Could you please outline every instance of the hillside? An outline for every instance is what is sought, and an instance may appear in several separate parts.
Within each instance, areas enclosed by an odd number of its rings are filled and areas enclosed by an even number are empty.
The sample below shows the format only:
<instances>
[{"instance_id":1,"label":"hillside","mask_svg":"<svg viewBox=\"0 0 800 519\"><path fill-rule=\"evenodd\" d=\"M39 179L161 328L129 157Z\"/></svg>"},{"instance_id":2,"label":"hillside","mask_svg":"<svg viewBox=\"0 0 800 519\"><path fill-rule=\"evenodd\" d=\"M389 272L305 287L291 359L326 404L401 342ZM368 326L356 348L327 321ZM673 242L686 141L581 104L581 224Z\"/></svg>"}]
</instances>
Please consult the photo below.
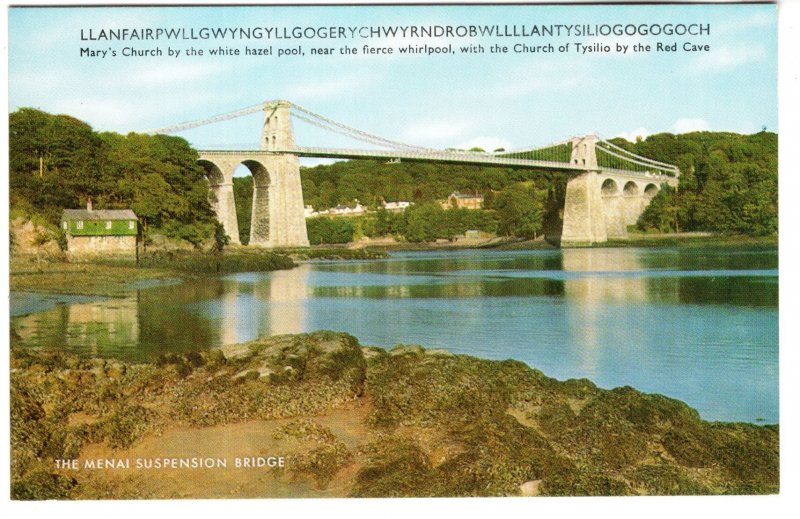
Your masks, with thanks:
<instances>
[{"instance_id":1,"label":"hillside","mask_svg":"<svg viewBox=\"0 0 800 519\"><path fill-rule=\"evenodd\" d=\"M212 236L217 222L210 206L204 171L197 163L197 152L182 138L157 135L98 133L85 123L67 115L53 115L25 107L10 115L10 204L17 214L26 213L56 225L62 209L82 207L90 197L97 208L132 208L140 218L144 235L156 232L198 244ZM567 178L562 173L509 168L427 163L354 160L301 169L304 202L320 210L357 201L371 208L379 208L383 201L411 201L415 208L399 218L385 217L385 222L372 223L357 231L322 230L346 237L361 232L366 235L397 235L414 242L449 237L470 228L501 235L529 238L559 232ZM777 134L764 131L751 135L722 132L698 132L676 135L662 132L634 143L615 138L612 142L639 155L678 165L682 172L679 188L661 190L637 225L647 232L704 231L726 234L771 235L777 233ZM444 215L434 205L454 191L485 194L484 215ZM235 178L235 192L241 239L247 242L252 191L252 177ZM454 221L439 225L446 218Z\"/></svg>"}]
</instances>

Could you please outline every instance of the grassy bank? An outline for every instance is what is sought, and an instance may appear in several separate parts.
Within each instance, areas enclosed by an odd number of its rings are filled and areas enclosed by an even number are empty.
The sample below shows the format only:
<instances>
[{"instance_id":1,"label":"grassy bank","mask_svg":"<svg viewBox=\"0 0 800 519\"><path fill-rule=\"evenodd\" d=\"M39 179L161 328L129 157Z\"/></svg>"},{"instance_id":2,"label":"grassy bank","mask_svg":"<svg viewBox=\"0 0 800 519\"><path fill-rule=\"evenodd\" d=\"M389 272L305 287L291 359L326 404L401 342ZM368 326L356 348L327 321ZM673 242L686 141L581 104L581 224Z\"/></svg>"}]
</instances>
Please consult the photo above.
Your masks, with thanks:
<instances>
[{"instance_id":1,"label":"grassy bank","mask_svg":"<svg viewBox=\"0 0 800 519\"><path fill-rule=\"evenodd\" d=\"M589 246L593 248L624 247L723 247L728 246L762 248L777 248L779 240L777 236L763 236L718 235L706 233L654 234L630 233L627 239L610 239L606 242ZM456 245L426 244L400 245L394 250L433 250L470 248L479 249L514 250L530 250L553 249L558 247L554 244L542 239L531 240L499 239L498 240L483 244L462 244Z\"/></svg>"},{"instance_id":2,"label":"grassy bank","mask_svg":"<svg viewBox=\"0 0 800 519\"><path fill-rule=\"evenodd\" d=\"M376 247L354 248L348 248L347 246L335 247L328 246L324 247L313 246L308 248L292 248L280 249L280 252L289 256L296 261L327 260L361 260L382 259L388 257L388 253L384 250Z\"/></svg>"},{"instance_id":3,"label":"grassy bank","mask_svg":"<svg viewBox=\"0 0 800 519\"><path fill-rule=\"evenodd\" d=\"M777 236L759 236L719 235L707 233L667 233L663 234L655 233L630 233L627 239L610 239L604 243L592 245L591 248L624 247L699 247L708 246L712 247L739 246L758 248L772 248L777 247L779 241ZM416 243L404 242L388 245L375 245L375 250L394 251L432 251L474 249L479 250L551 250L558 247L556 244L541 238L533 240L524 240L512 238L496 238L475 242L466 241L447 243L432 243L424 242Z\"/></svg>"},{"instance_id":4,"label":"grassy bank","mask_svg":"<svg viewBox=\"0 0 800 519\"><path fill-rule=\"evenodd\" d=\"M130 266L112 266L87 263L71 263L63 261L56 261L39 263L26 257L11 257L9 282L11 291L55 293L59 294L94 295L113 297L121 297L131 292L132 288L142 283L154 283L178 277L176 272L167 268L158 269L152 268L147 269Z\"/></svg>"},{"instance_id":5,"label":"grassy bank","mask_svg":"<svg viewBox=\"0 0 800 519\"><path fill-rule=\"evenodd\" d=\"M208 253L183 251L157 252L148 253L140 256L138 266L144 269L167 269L187 275L204 275L225 274L241 272L259 272L288 269L293 268L295 265L291 258L284 254L259 250L254 252L236 251L227 251L223 253ZM98 260L97 263L114 267L120 266L128 268L136 265L134 261L128 260Z\"/></svg>"},{"instance_id":6,"label":"grassy bank","mask_svg":"<svg viewBox=\"0 0 800 519\"><path fill-rule=\"evenodd\" d=\"M99 259L92 262L68 262L61 259L38 261L35 257L21 256L12 257L10 263L10 290L19 291L118 297L123 296L138 287L167 280L250 271L268 271L293 268L296 264L287 255L262 251L257 254L253 253L226 252L222 254L180 251L176 252L157 252L141 255L138 266L134 260Z\"/></svg>"},{"instance_id":7,"label":"grassy bank","mask_svg":"<svg viewBox=\"0 0 800 519\"><path fill-rule=\"evenodd\" d=\"M624 247L690 247L695 246L699 247L706 246L745 246L771 248L777 247L779 241L778 236L719 235L704 233L660 234L637 234L631 233L627 239L623 240L610 239L605 246Z\"/></svg>"},{"instance_id":8,"label":"grassy bank","mask_svg":"<svg viewBox=\"0 0 800 519\"><path fill-rule=\"evenodd\" d=\"M172 497L593 495L760 494L778 492L778 426L705 422L684 403L658 395L643 394L629 387L603 391L588 380L557 381L516 361L492 361L409 346L387 350L360 346L355 338L332 331L266 338L214 351L165 356L152 364L135 364L19 350L12 342L11 404L12 498L21 499L167 498ZM285 468L253 472L234 469L149 471L132 469L68 470L55 468L54 459L131 459L196 456L285 455Z\"/></svg>"}]
</instances>

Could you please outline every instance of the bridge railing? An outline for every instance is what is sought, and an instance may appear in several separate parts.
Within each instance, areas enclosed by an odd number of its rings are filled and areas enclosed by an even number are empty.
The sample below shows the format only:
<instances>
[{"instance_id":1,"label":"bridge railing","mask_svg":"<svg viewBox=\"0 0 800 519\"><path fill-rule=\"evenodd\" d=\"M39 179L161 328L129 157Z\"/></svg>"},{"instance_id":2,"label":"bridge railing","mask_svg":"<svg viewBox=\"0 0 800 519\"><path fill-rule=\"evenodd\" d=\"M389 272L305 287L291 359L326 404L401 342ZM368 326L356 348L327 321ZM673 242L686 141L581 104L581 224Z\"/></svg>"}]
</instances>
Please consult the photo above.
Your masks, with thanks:
<instances>
[{"instance_id":1,"label":"bridge railing","mask_svg":"<svg viewBox=\"0 0 800 519\"><path fill-rule=\"evenodd\" d=\"M510 158L502 155L452 150L448 151L376 150L297 146L291 149L273 150L206 150L200 151L201 156L211 157L216 156L248 156L253 157L289 154L306 157L354 159L404 160L413 161L430 161L493 166L505 166L557 170L572 172L583 172L586 168L566 162ZM656 183L660 183L674 180L675 176L665 174L660 170L651 169L639 171L618 168L602 167L604 173L650 179Z\"/></svg>"}]
</instances>

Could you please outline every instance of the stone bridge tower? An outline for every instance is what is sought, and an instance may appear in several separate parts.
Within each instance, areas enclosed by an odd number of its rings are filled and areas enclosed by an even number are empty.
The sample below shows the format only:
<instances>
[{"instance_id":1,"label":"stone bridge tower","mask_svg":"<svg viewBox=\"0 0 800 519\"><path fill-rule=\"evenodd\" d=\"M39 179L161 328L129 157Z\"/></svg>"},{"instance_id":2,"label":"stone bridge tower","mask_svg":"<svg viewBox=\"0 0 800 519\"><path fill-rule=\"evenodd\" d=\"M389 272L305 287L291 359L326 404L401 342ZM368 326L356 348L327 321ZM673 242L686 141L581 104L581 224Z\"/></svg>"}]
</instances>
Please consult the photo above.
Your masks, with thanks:
<instances>
[{"instance_id":1,"label":"stone bridge tower","mask_svg":"<svg viewBox=\"0 0 800 519\"><path fill-rule=\"evenodd\" d=\"M627 226L635 224L644 210L660 189L662 184L677 186L679 178L663 175L659 172L635 172L601 167L598 162L596 146L600 139L595 134L572 138L572 151L570 163L585 170L569 178L567 184L561 240L561 247L576 247L604 243L610 238L627 238Z\"/></svg>"},{"instance_id":2,"label":"stone bridge tower","mask_svg":"<svg viewBox=\"0 0 800 519\"><path fill-rule=\"evenodd\" d=\"M572 152L570 162L574 165L585 167L586 171L568 180L567 184L561 240L562 246L590 245L607 241L607 236L603 214L603 202L601 197L600 180L601 171L598 165L595 146L599 138L595 135L572 138Z\"/></svg>"},{"instance_id":3,"label":"stone bridge tower","mask_svg":"<svg viewBox=\"0 0 800 519\"><path fill-rule=\"evenodd\" d=\"M248 168L253 177L253 193L249 244L264 247L303 247L309 245L306 228L298 157L290 152L295 149L291 117L291 103L284 101L266 104L260 147L258 151L201 151L200 163L205 167L211 190L211 202L216 215L234 244L240 243L233 190L233 175L240 163Z\"/></svg>"},{"instance_id":4,"label":"stone bridge tower","mask_svg":"<svg viewBox=\"0 0 800 519\"><path fill-rule=\"evenodd\" d=\"M275 104L266 106L260 146L261 150L271 152L262 159L268 174L260 177L254 175L254 184L250 240L250 244L266 246L309 246L304 213L304 207L298 157L294 154L277 152L296 149L291 119L291 104L287 101L280 101Z\"/></svg>"}]
</instances>

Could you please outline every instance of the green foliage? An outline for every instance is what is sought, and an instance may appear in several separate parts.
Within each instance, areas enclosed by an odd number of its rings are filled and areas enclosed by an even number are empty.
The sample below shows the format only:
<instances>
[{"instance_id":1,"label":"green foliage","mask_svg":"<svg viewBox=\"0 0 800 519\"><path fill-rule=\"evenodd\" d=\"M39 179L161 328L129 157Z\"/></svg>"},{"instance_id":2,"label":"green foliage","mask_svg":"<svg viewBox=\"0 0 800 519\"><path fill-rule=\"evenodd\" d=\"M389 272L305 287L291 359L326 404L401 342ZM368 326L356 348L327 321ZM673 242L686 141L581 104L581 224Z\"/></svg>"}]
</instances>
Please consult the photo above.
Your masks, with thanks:
<instances>
[{"instance_id":1,"label":"green foliage","mask_svg":"<svg viewBox=\"0 0 800 519\"><path fill-rule=\"evenodd\" d=\"M431 464L428 457L415 441L397 436L381 436L375 441L363 447L362 452L367 459L366 466L359 471L352 494L356 497L401 497L413 495L422 497L433 495L428 485L432 476Z\"/></svg>"},{"instance_id":2,"label":"green foliage","mask_svg":"<svg viewBox=\"0 0 800 519\"><path fill-rule=\"evenodd\" d=\"M121 406L108 415L101 425L104 433L103 435L107 440L110 447L114 449L124 449L129 447L153 427L153 422L157 421L158 414L153 411L139 405L129 405L127 406Z\"/></svg>"},{"instance_id":3,"label":"green foliage","mask_svg":"<svg viewBox=\"0 0 800 519\"><path fill-rule=\"evenodd\" d=\"M75 479L56 474L49 473L45 471L38 471L18 480L12 480L11 485L11 499L18 500L49 500L64 499L69 497L69 492L77 483Z\"/></svg>"},{"instance_id":4,"label":"green foliage","mask_svg":"<svg viewBox=\"0 0 800 519\"><path fill-rule=\"evenodd\" d=\"M644 487L648 494L657 495L707 495L711 493L709 488L692 478L688 471L682 469L677 467L666 465L657 465L651 464L641 466L635 471L634 481Z\"/></svg>"},{"instance_id":5,"label":"green foliage","mask_svg":"<svg viewBox=\"0 0 800 519\"><path fill-rule=\"evenodd\" d=\"M382 250L369 247L361 248L351 248L337 247L323 248L316 247L312 248L282 249L282 253L290 255L293 259L305 261L315 259L336 260L358 260L383 259L388 257L388 253Z\"/></svg>"},{"instance_id":6,"label":"green foliage","mask_svg":"<svg viewBox=\"0 0 800 519\"><path fill-rule=\"evenodd\" d=\"M249 244L251 221L252 202L253 194L253 177L249 175L242 177L233 177L233 186L240 243L245 245Z\"/></svg>"},{"instance_id":7,"label":"green foliage","mask_svg":"<svg viewBox=\"0 0 800 519\"><path fill-rule=\"evenodd\" d=\"M327 244L339 244L348 243L353 240L355 229L351 220L347 218L339 218L318 217L306 219L306 223L309 241L312 245Z\"/></svg>"},{"instance_id":8,"label":"green foliage","mask_svg":"<svg viewBox=\"0 0 800 519\"><path fill-rule=\"evenodd\" d=\"M214 237L215 242L214 247L215 252L222 252L225 247L230 243L230 237L226 233L224 227L218 222L215 224Z\"/></svg>"},{"instance_id":9,"label":"green foliage","mask_svg":"<svg viewBox=\"0 0 800 519\"><path fill-rule=\"evenodd\" d=\"M553 207L547 206L542 216L558 219L558 209L563 206L566 178L562 173L508 168L416 162L387 163L363 160L353 160L334 164L301 169L304 200L318 210L352 202L356 198L372 209L379 209L384 201L408 201L414 204L410 210L426 206L428 215L441 216L428 205L447 198L453 191L482 193L491 199L493 191L501 191L517 183L535 180L538 188L561 198ZM477 229L488 232L496 232L497 224L494 215L487 211L470 211L470 216L448 213L447 217L454 220L435 230L412 220L411 237L406 236L406 228L412 216L407 213L391 213L378 210L372 220L364 223L363 231L366 236L405 236L411 241L419 241L421 235L447 239L468 229ZM476 218L478 222L466 223L463 219ZM463 230L454 233L451 228L455 226Z\"/></svg>"},{"instance_id":10,"label":"green foliage","mask_svg":"<svg viewBox=\"0 0 800 519\"><path fill-rule=\"evenodd\" d=\"M154 252L141 255L139 259L139 266L143 268L164 269L192 274L202 274L269 271L294 268L295 264L290 257L282 254L263 251L234 253L236 252L226 252L222 254L209 254L197 252L181 251L167 251L163 252ZM133 266L132 260L124 260L109 259L96 261L98 263L111 266Z\"/></svg>"},{"instance_id":11,"label":"green foliage","mask_svg":"<svg viewBox=\"0 0 800 519\"><path fill-rule=\"evenodd\" d=\"M649 231L651 230L663 233L676 232L680 231L679 222L680 222L679 215L683 209L678 202L678 195L677 190L668 185L663 185L661 190L652 199L647 207L638 220L637 225L640 229Z\"/></svg>"},{"instance_id":12,"label":"green foliage","mask_svg":"<svg viewBox=\"0 0 800 519\"><path fill-rule=\"evenodd\" d=\"M534 239L543 232L543 223L544 206L538 193L534 187L511 186L495 196L493 203L498 217L498 230L500 234L528 239Z\"/></svg>"},{"instance_id":13,"label":"green foliage","mask_svg":"<svg viewBox=\"0 0 800 519\"><path fill-rule=\"evenodd\" d=\"M657 134L633 145L622 140L622 144L636 153L660 160L677 164L682 172L678 190L662 190L652 201L637 223L642 230L673 231L710 231L725 234L743 234L761 236L776 234L778 226L777 134L766 132L749 135L726 133L696 132L682 135Z\"/></svg>"},{"instance_id":14,"label":"green foliage","mask_svg":"<svg viewBox=\"0 0 800 519\"><path fill-rule=\"evenodd\" d=\"M186 239L196 245L213 235L215 217L208 202L208 189L204 171L197 164L197 152L182 138L160 135L98 133L85 123L66 115L53 115L30 108L22 108L9 116L9 170L10 202L13 207L33 207L51 223L57 225L64 208L82 208L90 197L96 208L131 208L140 219L143 235L158 230L171 237Z\"/></svg>"}]
</instances>

